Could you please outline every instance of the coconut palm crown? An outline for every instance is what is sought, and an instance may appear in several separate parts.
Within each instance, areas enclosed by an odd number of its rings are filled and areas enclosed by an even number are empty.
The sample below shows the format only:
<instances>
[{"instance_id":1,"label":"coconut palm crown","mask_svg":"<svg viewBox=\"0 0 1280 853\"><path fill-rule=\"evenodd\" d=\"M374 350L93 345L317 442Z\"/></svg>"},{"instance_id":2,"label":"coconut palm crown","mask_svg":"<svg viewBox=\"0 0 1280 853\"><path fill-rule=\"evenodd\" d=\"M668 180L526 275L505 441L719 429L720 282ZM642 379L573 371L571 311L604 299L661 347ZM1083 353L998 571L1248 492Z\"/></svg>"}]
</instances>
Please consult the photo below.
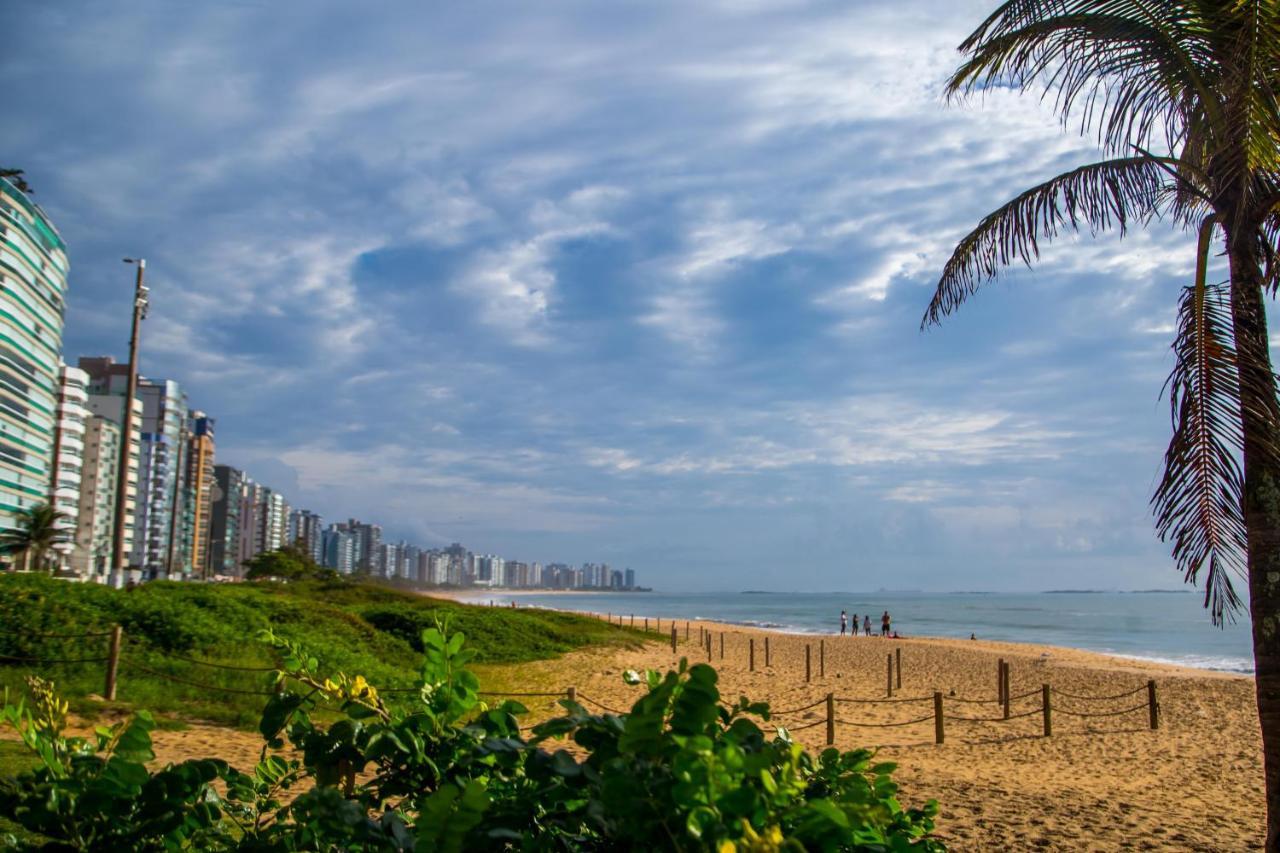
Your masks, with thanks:
<instances>
[{"instance_id":1,"label":"coconut palm crown","mask_svg":"<svg viewBox=\"0 0 1280 853\"><path fill-rule=\"evenodd\" d=\"M0 552L22 557L24 565L29 565L33 558L36 568L45 568L46 556L55 546L70 541L70 532L60 524L70 516L50 506L41 504L21 511L17 514L17 526L0 532Z\"/></svg>"},{"instance_id":2,"label":"coconut palm crown","mask_svg":"<svg viewBox=\"0 0 1280 853\"><path fill-rule=\"evenodd\" d=\"M921 326L935 325L1010 263L1033 263L1042 243L1064 232L1119 230L1161 219L1180 225L1197 245L1196 265L1180 295L1174 344L1175 365L1167 383L1174 432L1165 455L1165 471L1152 499L1156 528L1188 582L1204 581L1205 604L1215 625L1231 619L1244 605L1235 581L1248 582L1267 785L1269 850L1280 849L1280 407L1269 353L1264 295L1275 295L1280 277L1280 0L1189 0L1010 0L999 7L959 47L965 59L946 85L949 97L961 97L996 87L1038 91L1051 98L1062 120L1097 138L1105 159L1069 171L1022 193L983 219L957 246L946 265ZM1225 253L1230 277L1222 284L1208 281L1210 254Z\"/></svg>"}]
</instances>

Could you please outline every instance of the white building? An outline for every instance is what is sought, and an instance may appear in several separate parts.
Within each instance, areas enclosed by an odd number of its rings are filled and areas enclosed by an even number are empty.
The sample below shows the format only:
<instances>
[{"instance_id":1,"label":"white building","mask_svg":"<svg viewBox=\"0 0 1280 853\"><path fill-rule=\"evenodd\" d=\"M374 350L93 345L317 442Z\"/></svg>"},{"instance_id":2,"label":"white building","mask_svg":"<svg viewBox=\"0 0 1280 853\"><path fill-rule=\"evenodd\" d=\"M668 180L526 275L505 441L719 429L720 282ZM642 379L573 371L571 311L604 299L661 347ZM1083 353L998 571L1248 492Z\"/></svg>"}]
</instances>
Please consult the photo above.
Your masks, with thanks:
<instances>
[{"instance_id":1,"label":"white building","mask_svg":"<svg viewBox=\"0 0 1280 853\"><path fill-rule=\"evenodd\" d=\"M58 377L59 381L56 405L51 470L50 506L67 516L58 526L68 533L68 542L55 546L56 558L61 567L69 565L80 508L80 494L86 425L89 413L86 405L88 401L87 387L89 380L88 373L61 363Z\"/></svg>"}]
</instances>

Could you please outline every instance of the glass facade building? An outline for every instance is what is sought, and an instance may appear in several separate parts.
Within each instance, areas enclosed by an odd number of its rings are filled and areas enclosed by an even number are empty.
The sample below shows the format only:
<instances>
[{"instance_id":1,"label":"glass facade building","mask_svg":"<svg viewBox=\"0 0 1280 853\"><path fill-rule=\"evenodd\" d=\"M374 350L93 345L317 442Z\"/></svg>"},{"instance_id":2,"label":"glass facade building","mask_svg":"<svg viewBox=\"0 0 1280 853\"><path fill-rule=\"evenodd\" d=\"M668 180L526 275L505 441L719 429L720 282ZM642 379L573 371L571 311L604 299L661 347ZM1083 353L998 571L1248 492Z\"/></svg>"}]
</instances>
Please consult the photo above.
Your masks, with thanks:
<instances>
[{"instance_id":1,"label":"glass facade building","mask_svg":"<svg viewBox=\"0 0 1280 853\"><path fill-rule=\"evenodd\" d=\"M8 181L0 178L0 530L13 527L18 512L49 501L51 489L55 423L60 383L60 356L65 310L65 295L69 265L64 242L42 210Z\"/></svg>"}]
</instances>

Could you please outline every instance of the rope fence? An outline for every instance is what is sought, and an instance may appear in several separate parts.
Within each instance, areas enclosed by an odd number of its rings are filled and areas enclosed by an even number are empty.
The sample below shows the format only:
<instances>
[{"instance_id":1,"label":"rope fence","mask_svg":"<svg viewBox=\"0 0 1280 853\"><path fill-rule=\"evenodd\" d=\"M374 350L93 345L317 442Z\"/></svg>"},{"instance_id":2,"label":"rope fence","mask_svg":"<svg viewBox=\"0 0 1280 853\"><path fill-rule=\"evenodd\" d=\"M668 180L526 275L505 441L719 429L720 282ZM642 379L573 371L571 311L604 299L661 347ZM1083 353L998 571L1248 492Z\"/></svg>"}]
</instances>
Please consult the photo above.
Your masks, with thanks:
<instances>
[{"instance_id":1,"label":"rope fence","mask_svg":"<svg viewBox=\"0 0 1280 853\"><path fill-rule=\"evenodd\" d=\"M1104 695L1081 694L1055 688L1048 684L1015 695L1010 692L1011 663L1001 658L997 663L996 697L992 698L961 697L935 690L932 695L894 696L894 691L902 688L902 657L900 647L886 657L886 694L885 698L837 697L832 692L806 705L770 711L770 718L803 714L825 706L825 713L816 719L793 725L775 725L775 729L797 732L825 725L827 746L834 743L837 725L860 729L909 727L933 720L936 744L944 744L946 723L1000 724L1040 715L1045 738L1052 735L1052 713L1076 719L1107 719L1147 711L1150 730L1159 728L1159 704L1154 680L1120 693ZM186 687L221 693L268 697L275 691L204 683L154 668L138 661L132 651L121 659L125 641L120 625L110 631L79 634L36 634L0 630L0 634L36 639L92 639L109 636L109 650L106 656L80 657L52 657L0 655L0 663L52 665L106 664L104 698L115 701L120 664L130 672L143 674ZM929 704L933 703L933 713L908 719L880 721L850 719L836 716L836 706ZM562 691L480 691L477 695L498 698L566 699L622 717L629 713L580 693L572 686ZM228 672L265 675L279 668L221 663L169 652L163 659ZM971 716L950 711L946 705L996 705L1002 712L992 716ZM1146 701L1123 708L1086 709L1078 703L1107 703L1135 696L1146 690ZM697 645L711 660L716 643L713 632L701 627ZM1011 704L1039 696L1039 706L1012 712ZM676 620L667 622L673 653L681 635ZM812 681L811 644L805 644L805 682ZM417 693L420 686L379 689L385 695ZM825 677L825 642L819 646L819 677ZM753 638L747 646L749 668L755 671L755 648ZM767 642L763 645L765 666L770 666L774 651ZM1054 707L1055 697L1077 703L1071 707ZM725 635L721 631L718 645L722 661L725 654ZM690 622L684 622L684 640L690 643ZM651 620L642 616L642 625L648 630ZM661 633L662 619L654 620ZM625 624L621 615L617 624Z\"/></svg>"}]
</instances>

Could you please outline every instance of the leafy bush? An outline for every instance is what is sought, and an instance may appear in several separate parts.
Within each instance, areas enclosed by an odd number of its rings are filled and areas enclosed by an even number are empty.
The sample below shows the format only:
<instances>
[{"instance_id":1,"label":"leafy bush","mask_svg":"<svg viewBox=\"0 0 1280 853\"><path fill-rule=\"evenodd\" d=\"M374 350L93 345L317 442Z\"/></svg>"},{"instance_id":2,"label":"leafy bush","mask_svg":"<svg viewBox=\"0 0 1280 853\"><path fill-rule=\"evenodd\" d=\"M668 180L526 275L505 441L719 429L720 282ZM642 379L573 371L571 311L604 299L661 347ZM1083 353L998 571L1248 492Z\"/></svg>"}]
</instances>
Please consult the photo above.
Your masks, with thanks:
<instances>
[{"instance_id":1,"label":"leafy bush","mask_svg":"<svg viewBox=\"0 0 1280 853\"><path fill-rule=\"evenodd\" d=\"M318 661L296 643L264 634L282 661L281 692L270 697L260 719L265 757L249 774L212 759L189 761L150 774L150 719L144 712L89 741L62 735L66 708L43 683L33 680L34 710L6 703L4 719L42 761L37 768L0 783L0 813L63 849L360 850L567 850L864 851L943 850L930 834L937 804L906 810L897 802L891 764L872 764L871 752L826 750L815 758L792 741L784 729L767 733L768 706L743 699L723 705L711 666L681 664L677 671L627 676L646 688L626 715L597 715L565 699L563 715L521 732L522 705L509 700L492 707L482 701L463 636L431 628L420 635L423 657L412 703L393 707L363 676L322 675ZM317 709L336 704L341 716L327 725L316 721ZM15 849L34 849L38 843L9 838Z\"/></svg>"}]
</instances>

